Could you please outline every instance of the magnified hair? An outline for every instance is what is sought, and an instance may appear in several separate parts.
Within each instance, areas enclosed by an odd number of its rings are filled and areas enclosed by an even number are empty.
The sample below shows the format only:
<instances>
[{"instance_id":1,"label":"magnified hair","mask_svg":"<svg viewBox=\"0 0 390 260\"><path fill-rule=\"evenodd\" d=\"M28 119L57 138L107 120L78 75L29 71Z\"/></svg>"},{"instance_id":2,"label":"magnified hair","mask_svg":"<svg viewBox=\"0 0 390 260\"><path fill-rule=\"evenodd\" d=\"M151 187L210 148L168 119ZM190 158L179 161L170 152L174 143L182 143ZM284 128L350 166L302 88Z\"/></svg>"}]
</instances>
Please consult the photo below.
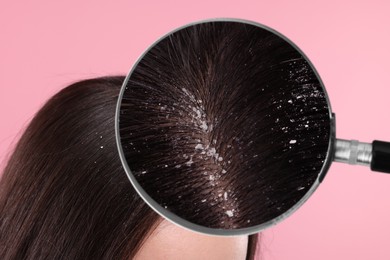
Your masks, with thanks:
<instances>
[{"instance_id":1,"label":"magnified hair","mask_svg":"<svg viewBox=\"0 0 390 260\"><path fill-rule=\"evenodd\" d=\"M279 216L296 204L306 193L316 180L326 157L329 141L330 123L327 100L323 89L311 66L297 49L280 37L269 31L250 24L227 21L215 21L195 24L176 31L159 41L139 60L127 81L120 106L119 129L124 157L142 192L146 193L161 207L192 223L211 228L236 229L259 225Z\"/></svg>"}]
</instances>

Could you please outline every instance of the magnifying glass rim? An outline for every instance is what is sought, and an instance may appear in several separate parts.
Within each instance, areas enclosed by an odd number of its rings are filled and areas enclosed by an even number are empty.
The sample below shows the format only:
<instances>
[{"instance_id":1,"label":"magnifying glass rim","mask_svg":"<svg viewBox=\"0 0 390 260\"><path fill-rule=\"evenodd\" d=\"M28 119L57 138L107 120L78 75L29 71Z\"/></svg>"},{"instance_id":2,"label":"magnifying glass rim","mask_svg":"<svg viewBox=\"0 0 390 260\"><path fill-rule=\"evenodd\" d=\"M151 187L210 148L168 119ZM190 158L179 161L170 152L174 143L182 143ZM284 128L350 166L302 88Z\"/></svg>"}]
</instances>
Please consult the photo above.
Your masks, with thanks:
<instances>
[{"instance_id":1,"label":"magnifying glass rim","mask_svg":"<svg viewBox=\"0 0 390 260\"><path fill-rule=\"evenodd\" d=\"M332 112L330 101L325 87L317 71L311 62L301 49L285 36L273 29L267 26L257 22L245 19L220 17L221 18L213 18L198 20L181 26L167 33L160 37L140 55L129 71L122 85L118 99L115 117L115 132L117 145L121 161L127 176L138 194L151 208L161 216L171 222L189 230L204 234L220 236L237 236L254 234L266 229L277 224L288 217L306 202L307 199L312 195L324 178L333 160L335 136L335 116ZM124 155L121 142L119 127L120 111L123 95L129 80L134 70L138 64L149 51L162 40L170 35L187 27L210 22L236 22L248 24L256 26L266 30L282 38L297 50L305 59L311 67L319 81L327 101L330 122L329 137L329 141L326 158L324 162L321 170L312 186L300 200L290 208L282 214L264 223L250 227L235 229L219 229L202 226L188 221L164 208L145 192L132 173Z\"/></svg>"}]
</instances>

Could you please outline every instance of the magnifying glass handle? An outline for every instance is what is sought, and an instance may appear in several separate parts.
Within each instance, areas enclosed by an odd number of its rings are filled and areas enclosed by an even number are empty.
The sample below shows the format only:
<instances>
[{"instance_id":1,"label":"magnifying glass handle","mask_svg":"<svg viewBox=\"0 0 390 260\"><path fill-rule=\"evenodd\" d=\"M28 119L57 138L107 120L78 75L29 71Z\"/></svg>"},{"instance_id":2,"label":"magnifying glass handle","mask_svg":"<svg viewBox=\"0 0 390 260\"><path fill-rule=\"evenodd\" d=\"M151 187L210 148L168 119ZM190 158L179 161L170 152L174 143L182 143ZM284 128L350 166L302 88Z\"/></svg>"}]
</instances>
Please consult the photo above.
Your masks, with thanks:
<instances>
[{"instance_id":1,"label":"magnifying glass handle","mask_svg":"<svg viewBox=\"0 0 390 260\"><path fill-rule=\"evenodd\" d=\"M375 140L371 143L366 143L360 142L356 140L350 140L336 139L335 146L335 152L334 161L356 165L360 165L369 166L372 171L390 173L390 143L382 141Z\"/></svg>"},{"instance_id":2,"label":"magnifying glass handle","mask_svg":"<svg viewBox=\"0 0 390 260\"><path fill-rule=\"evenodd\" d=\"M374 140L372 144L372 158L370 167L372 171L374 171L390 173L390 143L382 141Z\"/></svg>"}]
</instances>

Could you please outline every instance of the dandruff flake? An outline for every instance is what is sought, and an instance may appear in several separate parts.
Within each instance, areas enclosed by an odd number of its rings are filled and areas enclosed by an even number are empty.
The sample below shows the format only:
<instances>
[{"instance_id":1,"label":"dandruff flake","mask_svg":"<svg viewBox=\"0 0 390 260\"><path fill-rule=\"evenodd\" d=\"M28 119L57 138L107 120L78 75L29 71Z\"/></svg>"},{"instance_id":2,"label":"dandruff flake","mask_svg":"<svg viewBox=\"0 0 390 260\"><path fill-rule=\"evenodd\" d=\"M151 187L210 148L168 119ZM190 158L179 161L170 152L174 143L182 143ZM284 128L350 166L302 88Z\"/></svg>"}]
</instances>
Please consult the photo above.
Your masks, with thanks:
<instances>
[{"instance_id":1,"label":"dandruff flake","mask_svg":"<svg viewBox=\"0 0 390 260\"><path fill-rule=\"evenodd\" d=\"M234 215L232 210L228 210L225 212L229 217L233 217L233 215Z\"/></svg>"},{"instance_id":2,"label":"dandruff flake","mask_svg":"<svg viewBox=\"0 0 390 260\"><path fill-rule=\"evenodd\" d=\"M195 149L204 149L202 144L197 144L195 147Z\"/></svg>"},{"instance_id":3,"label":"dandruff flake","mask_svg":"<svg viewBox=\"0 0 390 260\"><path fill-rule=\"evenodd\" d=\"M227 200L228 195L227 192L224 192L224 200Z\"/></svg>"},{"instance_id":4,"label":"dandruff flake","mask_svg":"<svg viewBox=\"0 0 390 260\"><path fill-rule=\"evenodd\" d=\"M193 163L192 156L191 156L190 160L186 162L186 165L189 166Z\"/></svg>"}]
</instances>

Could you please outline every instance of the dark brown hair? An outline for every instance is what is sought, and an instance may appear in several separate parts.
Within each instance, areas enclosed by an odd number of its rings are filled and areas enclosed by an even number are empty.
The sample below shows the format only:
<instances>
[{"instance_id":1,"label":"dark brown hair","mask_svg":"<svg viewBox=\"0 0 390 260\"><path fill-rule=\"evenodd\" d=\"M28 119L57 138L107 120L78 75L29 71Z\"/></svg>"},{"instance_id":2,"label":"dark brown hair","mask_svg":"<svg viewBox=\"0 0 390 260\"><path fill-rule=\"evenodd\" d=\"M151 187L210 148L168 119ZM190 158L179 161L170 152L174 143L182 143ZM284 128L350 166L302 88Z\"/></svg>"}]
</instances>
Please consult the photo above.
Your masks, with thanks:
<instances>
[{"instance_id":1,"label":"dark brown hair","mask_svg":"<svg viewBox=\"0 0 390 260\"><path fill-rule=\"evenodd\" d=\"M65 88L51 98L37 113L18 142L4 170L0 185L0 259L128 259L134 256L148 236L162 219L138 196L128 179L121 164L116 146L114 129L115 109L120 88L125 78L121 76L114 76L90 79L77 82ZM247 259L253 259L255 251L257 236L253 235L249 239Z\"/></svg>"}]
</instances>

